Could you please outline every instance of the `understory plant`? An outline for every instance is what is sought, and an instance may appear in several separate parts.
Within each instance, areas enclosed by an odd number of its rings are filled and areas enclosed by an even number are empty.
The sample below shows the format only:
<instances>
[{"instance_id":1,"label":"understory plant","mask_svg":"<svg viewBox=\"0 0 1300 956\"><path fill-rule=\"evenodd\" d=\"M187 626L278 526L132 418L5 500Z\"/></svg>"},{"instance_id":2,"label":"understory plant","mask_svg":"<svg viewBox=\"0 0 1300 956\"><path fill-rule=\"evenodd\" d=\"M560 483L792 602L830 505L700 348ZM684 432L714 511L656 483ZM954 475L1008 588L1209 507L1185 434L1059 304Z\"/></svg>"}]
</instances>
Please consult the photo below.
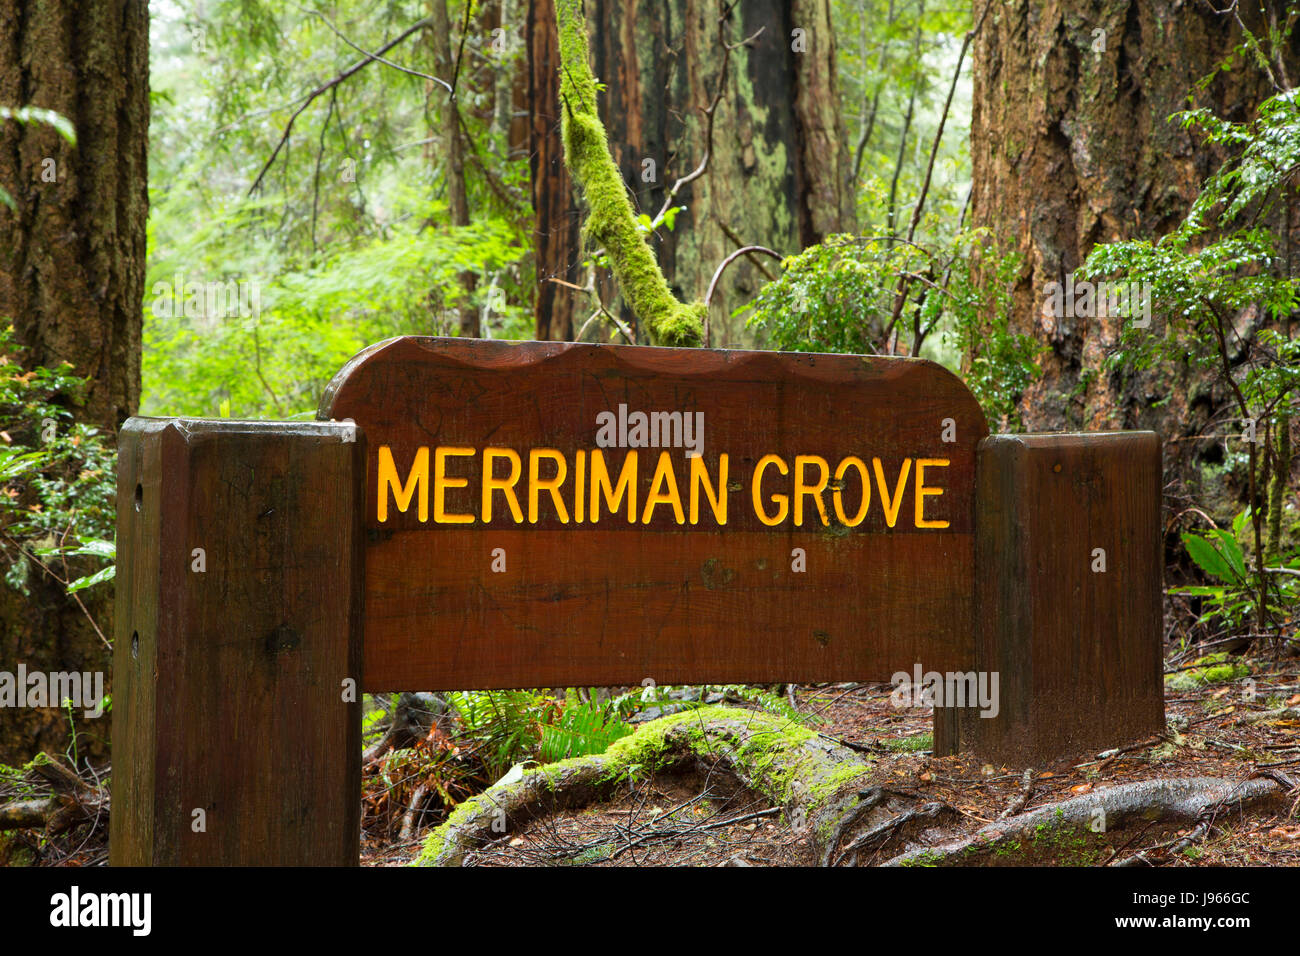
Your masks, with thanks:
<instances>
[{"instance_id":1,"label":"understory plant","mask_svg":"<svg viewBox=\"0 0 1300 956\"><path fill-rule=\"evenodd\" d=\"M1246 552L1240 540L1250 516L1250 508L1236 514L1229 530L1214 527L1204 534L1182 531L1181 539L1189 555L1209 580L1209 584L1171 588L1169 593L1200 599L1200 612L1197 623L1208 629L1213 637L1247 628L1260 615L1256 603L1260 598L1255 579L1248 566ZM1275 586L1263 592L1268 604L1264 611L1282 627L1294 626L1300 603L1300 551L1292 551L1288 556L1277 558L1277 566L1267 568L1266 572L1275 576Z\"/></svg>"},{"instance_id":2,"label":"understory plant","mask_svg":"<svg viewBox=\"0 0 1300 956\"><path fill-rule=\"evenodd\" d=\"M95 428L76 421L71 410L79 403L85 384L66 363L56 368L39 367L25 371L16 359L21 353L11 326L0 329L0 555L5 583L26 595L34 575L47 573L64 585L75 600L77 592L111 579L114 573L115 453L109 438Z\"/></svg>"},{"instance_id":3,"label":"understory plant","mask_svg":"<svg viewBox=\"0 0 1300 956\"><path fill-rule=\"evenodd\" d=\"M1160 363L1207 373L1229 397L1230 449L1245 451L1251 561L1241 567L1242 584L1254 593L1249 604L1259 633L1282 625L1271 609L1280 605L1287 571L1270 571L1268 564L1283 557L1281 516L1288 489L1292 455L1290 430L1300 384L1300 341L1293 333L1298 289L1290 243L1297 197L1295 178L1300 169L1300 106L1292 89L1263 102L1254 120L1238 124L1217 118L1205 109L1178 114L1184 126L1202 131L1208 143L1228 148L1234 155L1206 181L1184 222L1160 240L1133 240L1097 246L1081 270L1090 278L1114 278L1145 286L1151 313L1138 320L1131 302L1122 306L1123 331L1107 362L1110 371L1142 371ZM1196 564L1226 585L1220 566L1193 537L1184 539ZM1227 539L1213 534L1213 547L1236 576Z\"/></svg>"},{"instance_id":4,"label":"understory plant","mask_svg":"<svg viewBox=\"0 0 1300 956\"><path fill-rule=\"evenodd\" d=\"M747 314L747 325L764 331L776 347L785 350L923 356L936 338L946 349L929 349L960 372L990 419L1016 426L1015 399L1038 375L1034 359L1040 350L1030 336L1010 332L1011 289L1020 259L1015 253L1001 253L984 229L960 233L949 243L932 247L897 236L835 235L782 261L782 273L736 313Z\"/></svg>"}]
</instances>

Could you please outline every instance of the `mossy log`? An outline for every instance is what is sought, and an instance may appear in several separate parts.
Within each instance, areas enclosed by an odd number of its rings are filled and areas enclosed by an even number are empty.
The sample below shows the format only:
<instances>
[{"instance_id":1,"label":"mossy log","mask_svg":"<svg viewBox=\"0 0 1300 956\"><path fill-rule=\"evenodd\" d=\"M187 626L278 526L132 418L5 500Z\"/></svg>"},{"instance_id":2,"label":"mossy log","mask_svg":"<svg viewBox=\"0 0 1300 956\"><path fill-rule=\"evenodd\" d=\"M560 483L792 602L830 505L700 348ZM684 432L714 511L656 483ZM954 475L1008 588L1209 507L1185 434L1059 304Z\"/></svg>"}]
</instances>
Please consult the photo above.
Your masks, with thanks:
<instances>
[{"instance_id":1,"label":"mossy log","mask_svg":"<svg viewBox=\"0 0 1300 956\"><path fill-rule=\"evenodd\" d=\"M842 821L851 817L857 826L878 825L877 815L891 815L890 799L882 799L880 790L861 790L872 763L804 727L767 714L723 706L711 706L678 713L646 724L599 755L573 758L525 772L519 780L500 783L458 806L445 823L432 832L414 866L460 866L469 851L522 829L530 821L560 810L573 809L613 797L633 780L655 773L698 768L709 774L723 773L783 809L788 823L807 834L813 852L820 854L827 841L843 834Z\"/></svg>"}]
</instances>

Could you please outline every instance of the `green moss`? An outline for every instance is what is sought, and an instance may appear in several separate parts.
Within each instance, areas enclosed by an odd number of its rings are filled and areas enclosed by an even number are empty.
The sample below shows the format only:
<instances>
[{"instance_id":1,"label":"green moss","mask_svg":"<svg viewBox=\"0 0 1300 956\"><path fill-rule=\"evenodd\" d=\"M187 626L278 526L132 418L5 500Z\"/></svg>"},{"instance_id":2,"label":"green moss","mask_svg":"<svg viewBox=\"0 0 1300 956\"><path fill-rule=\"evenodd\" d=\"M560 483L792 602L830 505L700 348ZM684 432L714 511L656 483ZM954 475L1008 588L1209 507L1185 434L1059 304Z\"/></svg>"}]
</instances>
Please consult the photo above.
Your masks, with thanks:
<instances>
[{"instance_id":1,"label":"green moss","mask_svg":"<svg viewBox=\"0 0 1300 956\"><path fill-rule=\"evenodd\" d=\"M881 747L894 752L917 752L933 749L933 735L929 733L923 733L904 738L882 738L877 741Z\"/></svg>"},{"instance_id":2,"label":"green moss","mask_svg":"<svg viewBox=\"0 0 1300 956\"><path fill-rule=\"evenodd\" d=\"M561 63L561 127L566 164L580 187L590 211L583 230L589 244L603 246L628 305L649 330L655 343L673 346L700 345L706 308L701 302L683 304L674 297L637 223L627 189L610 153L605 128L597 115L597 85L589 65L585 20L581 0L555 0Z\"/></svg>"},{"instance_id":3,"label":"green moss","mask_svg":"<svg viewBox=\"0 0 1300 956\"><path fill-rule=\"evenodd\" d=\"M967 866L994 865L1030 865L1036 863L1070 866L1088 866L1101 864L1110 856L1110 847L1103 838L1084 829L1055 823L1045 823L1037 825L1029 839L999 838L995 835L981 838L962 849L955 857L941 857L936 853L929 851L913 857L902 865L915 866L949 865L956 863Z\"/></svg>"},{"instance_id":4,"label":"green moss","mask_svg":"<svg viewBox=\"0 0 1300 956\"><path fill-rule=\"evenodd\" d=\"M815 757L801 748L817 734L813 730L772 715L739 709L719 704L683 711L644 724L632 734L615 741L603 755L571 758L525 771L524 777L541 774L548 789L555 789L565 775L582 767L589 772L593 761L600 761L600 781L614 785L629 777L662 769L670 753L679 754L683 738L691 751L703 757L715 757L725 749L746 781L774 802L805 807L812 814L857 779L866 775L870 768L859 762L848 762L823 769L808 766ZM446 850L446 833L450 827L462 826L478 814L494 812L496 805L489 796L480 795L457 806L446 822L430 833L415 865L436 865ZM807 793L794 793L796 778L809 788ZM713 727L713 736L704 731L707 725Z\"/></svg>"},{"instance_id":5,"label":"green moss","mask_svg":"<svg viewBox=\"0 0 1300 956\"><path fill-rule=\"evenodd\" d=\"M443 824L433 829L426 839L419 857L414 861L414 865L432 865L445 850L446 836L449 828L464 823L491 805L483 796L477 796L464 801L454 809Z\"/></svg>"},{"instance_id":6,"label":"green moss","mask_svg":"<svg viewBox=\"0 0 1300 956\"><path fill-rule=\"evenodd\" d=\"M811 795L815 804L820 805L840 791L847 788L853 781L869 777L872 768L868 765L858 765L847 763L841 765L828 776L811 788Z\"/></svg>"},{"instance_id":7,"label":"green moss","mask_svg":"<svg viewBox=\"0 0 1300 956\"><path fill-rule=\"evenodd\" d=\"M900 865L904 867L932 867L937 866L941 859L941 855L934 851L928 851L928 850L902 861Z\"/></svg>"},{"instance_id":8,"label":"green moss","mask_svg":"<svg viewBox=\"0 0 1300 956\"><path fill-rule=\"evenodd\" d=\"M1050 826L1040 825L1036 829L1032 844L1035 851L1048 853L1056 864L1086 866L1095 865L1110 855L1108 845L1096 839L1090 831L1067 826Z\"/></svg>"},{"instance_id":9,"label":"green moss","mask_svg":"<svg viewBox=\"0 0 1300 956\"><path fill-rule=\"evenodd\" d=\"M0 867L22 867L35 866L38 861L35 851L29 847L20 843L12 834L0 831Z\"/></svg>"},{"instance_id":10,"label":"green moss","mask_svg":"<svg viewBox=\"0 0 1300 956\"><path fill-rule=\"evenodd\" d=\"M1214 653L1196 660L1193 667L1165 677L1166 686L1174 690L1189 691L1214 683L1224 683L1243 678L1249 675L1250 670L1244 663L1230 659L1228 653Z\"/></svg>"}]
</instances>

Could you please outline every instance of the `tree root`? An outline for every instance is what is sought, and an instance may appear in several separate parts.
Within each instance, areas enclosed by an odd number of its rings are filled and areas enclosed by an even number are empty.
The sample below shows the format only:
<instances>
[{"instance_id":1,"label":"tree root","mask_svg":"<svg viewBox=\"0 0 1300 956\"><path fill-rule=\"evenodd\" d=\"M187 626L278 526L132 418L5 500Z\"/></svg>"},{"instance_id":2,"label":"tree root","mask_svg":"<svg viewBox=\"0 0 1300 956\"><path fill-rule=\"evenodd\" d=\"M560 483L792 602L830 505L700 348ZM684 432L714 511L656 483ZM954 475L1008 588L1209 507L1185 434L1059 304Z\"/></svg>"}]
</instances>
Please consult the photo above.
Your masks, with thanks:
<instances>
[{"instance_id":1,"label":"tree root","mask_svg":"<svg viewBox=\"0 0 1300 956\"><path fill-rule=\"evenodd\" d=\"M883 866L977 864L995 856L1008 863L1040 850L1052 861L1123 866L1150 864L1146 854L1156 849L1178 851L1205 837L1221 815L1277 805L1287 807L1297 788L1291 778L1272 773L1240 781L1208 777L1151 780L1111 787L1020 813L1032 792L1032 781L1025 782L1008 815L968 835L944 841L959 811L942 802L922 802L915 793L865 785L872 762L802 726L767 714L718 705L686 711L649 722L599 755L575 758L528 771L459 805L443 825L431 832L415 865L461 865L470 851L505 840L534 820L614 798L639 779L653 774L698 770L708 779L722 777L761 796L780 809L791 828L806 837L813 858L825 866L876 862L895 851ZM1153 824L1191 824L1189 833L1120 858ZM1103 835L1132 826L1137 834L1117 849Z\"/></svg>"},{"instance_id":2,"label":"tree root","mask_svg":"<svg viewBox=\"0 0 1300 956\"><path fill-rule=\"evenodd\" d=\"M1111 787L991 823L968 836L936 846L912 849L887 861L884 866L936 865L969 861L1028 843L1060 844L1063 836L1115 831L1132 822L1195 823L1200 829L1184 838L1186 846L1207 833L1214 817L1222 812L1242 811L1284 801L1288 788L1274 779L1257 778L1240 781L1202 777L1194 778L1149 780ZM1141 852L1109 864L1128 865L1147 862Z\"/></svg>"},{"instance_id":3,"label":"tree root","mask_svg":"<svg viewBox=\"0 0 1300 956\"><path fill-rule=\"evenodd\" d=\"M935 801L894 812L856 835L836 854L836 847L848 827L841 825L823 849L822 866L838 865L846 860L852 864L856 863L864 852L878 853L894 840L905 840L909 832L939 824L957 816L957 811L946 804ZM888 796L888 792L873 788L877 792L863 791L859 795L863 800L857 809L878 804L877 793ZM854 822L861 818L854 812ZM894 794L909 800L906 795Z\"/></svg>"},{"instance_id":4,"label":"tree root","mask_svg":"<svg viewBox=\"0 0 1300 956\"><path fill-rule=\"evenodd\" d=\"M897 815L893 808L904 795L859 788L872 766L848 749L827 741L807 728L767 714L723 706L708 706L679 713L647 723L600 755L574 758L525 772L519 780L496 785L458 806L445 823L431 832L416 865L460 866L467 853L556 810L573 809L611 798L640 775L697 768L707 776L723 774L782 808L792 827L806 833L814 852L819 853L828 838L839 839L846 833L840 819L851 815L860 826L873 827Z\"/></svg>"}]
</instances>

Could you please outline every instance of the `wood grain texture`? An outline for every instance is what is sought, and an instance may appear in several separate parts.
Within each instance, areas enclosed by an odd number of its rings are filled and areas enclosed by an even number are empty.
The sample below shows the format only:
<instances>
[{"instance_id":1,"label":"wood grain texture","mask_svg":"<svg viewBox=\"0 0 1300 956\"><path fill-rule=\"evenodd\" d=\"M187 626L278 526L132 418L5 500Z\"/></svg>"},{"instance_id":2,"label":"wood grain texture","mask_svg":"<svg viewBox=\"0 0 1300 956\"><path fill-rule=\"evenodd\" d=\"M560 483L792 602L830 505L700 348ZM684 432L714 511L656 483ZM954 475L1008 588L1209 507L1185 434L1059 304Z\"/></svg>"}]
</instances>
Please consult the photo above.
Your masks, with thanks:
<instances>
[{"instance_id":1,"label":"wood grain texture","mask_svg":"<svg viewBox=\"0 0 1300 956\"><path fill-rule=\"evenodd\" d=\"M112 865L356 865L359 851L360 704L342 699L345 678L360 680L360 480L365 441L349 425L132 419L124 426L119 437L117 598L114 661L114 758L110 854ZM193 830L194 809L205 810L206 832ZM204 549L205 571L194 571L195 548Z\"/></svg>"},{"instance_id":2,"label":"wood grain texture","mask_svg":"<svg viewBox=\"0 0 1300 956\"><path fill-rule=\"evenodd\" d=\"M405 338L380 343L357 356L334 378L321 404L321 418L353 419L369 437L365 469L366 589L364 634L366 687L370 691L736 681L887 679L897 670L966 668L973 654L975 446L988 432L979 407L963 384L940 366L920 360L833 355ZM459 458L446 470L469 484L446 490L446 510L477 517L471 525L420 523L415 505L378 521L378 454L386 446L403 481L421 447L512 448L523 454L543 446L568 457L596 446L596 416L621 404L630 410L703 412L705 468L716 478L723 452L730 461L727 525L677 523L670 507L656 507L647 523L606 516L597 524L564 522L544 493L535 524L502 519L503 505L486 525L476 495L483 477L480 455ZM861 526L844 527L827 503L829 524L822 526L808 497L804 525L765 526L754 514L750 481L759 459L770 452L793 464L797 455L821 456L833 467L846 456L880 460L894 486L906 459L945 459L949 466L927 472L927 483L944 491L924 501L925 520L947 520L948 528L914 527L915 484L905 483L895 527L888 527L876 491ZM645 502L658 449L639 449L638 501ZM685 494L686 458L673 449L673 464ZM625 450L605 449L612 475L618 473ZM844 499L856 503L861 490L847 472ZM504 549L506 572L491 571L492 551ZM806 551L806 572L792 571L794 548ZM768 471L764 489L778 490L777 473Z\"/></svg>"},{"instance_id":3,"label":"wood grain texture","mask_svg":"<svg viewBox=\"0 0 1300 956\"><path fill-rule=\"evenodd\" d=\"M1161 444L1153 432L991 437L979 446L977 522L976 669L1000 674L1000 711L996 718L980 718L971 709L936 717L936 753L968 749L999 762L1032 765L1126 743L1163 730L1162 637ZM1096 549L1104 551L1105 571L1096 570Z\"/></svg>"}]
</instances>

